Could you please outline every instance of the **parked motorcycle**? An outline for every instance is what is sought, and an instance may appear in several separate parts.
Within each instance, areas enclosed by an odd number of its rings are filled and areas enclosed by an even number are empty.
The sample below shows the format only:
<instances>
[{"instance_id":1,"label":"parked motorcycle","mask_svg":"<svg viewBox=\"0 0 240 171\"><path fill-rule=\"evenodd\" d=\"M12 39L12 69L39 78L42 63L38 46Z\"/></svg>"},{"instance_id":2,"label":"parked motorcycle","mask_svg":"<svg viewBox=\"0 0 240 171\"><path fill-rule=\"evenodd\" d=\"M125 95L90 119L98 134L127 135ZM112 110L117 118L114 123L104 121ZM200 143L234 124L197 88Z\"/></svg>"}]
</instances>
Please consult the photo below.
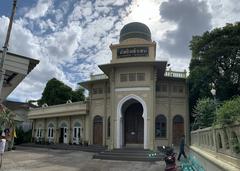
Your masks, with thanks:
<instances>
[{"instance_id":1,"label":"parked motorcycle","mask_svg":"<svg viewBox=\"0 0 240 171\"><path fill-rule=\"evenodd\" d=\"M165 170L166 171L177 171L176 160L176 153L174 153L173 147L165 146L163 146L159 148L160 153L163 153L164 155L164 160L166 165Z\"/></svg>"}]
</instances>

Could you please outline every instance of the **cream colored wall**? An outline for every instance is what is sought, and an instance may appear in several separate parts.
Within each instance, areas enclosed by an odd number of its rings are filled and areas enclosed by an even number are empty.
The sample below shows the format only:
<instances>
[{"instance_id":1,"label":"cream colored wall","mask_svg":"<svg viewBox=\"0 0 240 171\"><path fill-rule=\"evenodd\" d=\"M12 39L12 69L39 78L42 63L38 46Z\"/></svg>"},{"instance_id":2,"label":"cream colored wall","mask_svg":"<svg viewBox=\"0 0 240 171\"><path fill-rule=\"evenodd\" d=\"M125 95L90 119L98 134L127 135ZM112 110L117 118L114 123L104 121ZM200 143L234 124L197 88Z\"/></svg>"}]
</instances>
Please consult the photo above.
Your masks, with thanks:
<instances>
[{"instance_id":1,"label":"cream colored wall","mask_svg":"<svg viewBox=\"0 0 240 171\"><path fill-rule=\"evenodd\" d=\"M117 68L115 72L115 79L116 77L115 84L116 84L115 88L122 87L138 87L147 86L151 86L152 82L152 67L148 66L138 66L134 67L125 67ZM120 82L120 74L127 74L130 73L145 73L145 81L132 81Z\"/></svg>"},{"instance_id":2,"label":"cream colored wall","mask_svg":"<svg viewBox=\"0 0 240 171\"><path fill-rule=\"evenodd\" d=\"M67 124L68 132L68 143L72 143L73 131L73 129L75 122L79 122L80 123L82 128L83 128L81 131L81 138L84 140L88 140L88 135L87 137L85 130L86 132L85 126L86 128L86 116L81 116L73 116L63 117L59 117L40 119L35 119L33 123L34 123L34 132L33 137L36 137L36 131L40 126L44 129L43 136L45 137L43 137L45 141L48 141L48 126L51 122L54 126L53 133L54 143L59 143L60 131L60 129L63 123L65 123Z\"/></svg>"},{"instance_id":3,"label":"cream colored wall","mask_svg":"<svg viewBox=\"0 0 240 171\"><path fill-rule=\"evenodd\" d=\"M172 80L166 79L164 80L159 80L157 84L163 84L167 85L167 92L157 92L156 94L157 98L156 105L156 113L155 118L158 114L162 114L166 117L167 121L167 137L165 138L156 138L156 146L168 145L172 144L172 136L173 118L177 115L179 115L183 117L184 121L184 129L186 137L188 136L188 94L187 87L185 81L186 80L182 80L176 81L178 80ZM174 85L181 86L185 87L183 93L174 93L173 91L173 87ZM155 133L155 128L154 131Z\"/></svg>"},{"instance_id":4,"label":"cream colored wall","mask_svg":"<svg viewBox=\"0 0 240 171\"><path fill-rule=\"evenodd\" d=\"M90 100L89 115L87 119L89 133L88 131L88 137L91 144L93 143L93 125L94 117L98 115L102 117L103 121L103 145L108 145L109 141L107 137L107 119L109 115L110 111L109 105L110 106L109 101L110 95L107 91L107 86L108 88L109 84L107 81L101 81L103 82L98 82L96 83L91 85L91 90L93 90L93 88L102 88L103 92L102 94L92 94L90 91Z\"/></svg>"},{"instance_id":5,"label":"cream colored wall","mask_svg":"<svg viewBox=\"0 0 240 171\"><path fill-rule=\"evenodd\" d=\"M144 100L147 106L147 124L149 128L148 131L148 137L149 143L148 141L149 148L153 148L154 144L153 139L153 134L151 130L153 126L153 118L152 114L154 113L155 109L153 108L155 100L153 93L155 89L154 71L152 67L148 66L135 66L137 67L132 67L128 68L128 67L117 68L114 73L115 77L114 82L114 84L112 84L113 89L112 90L113 94L111 95L113 107L112 112L113 118L112 122L113 122L115 127L112 127L114 135L115 133L116 135L116 118L117 106L120 100L126 96L133 94L137 96L138 96ZM145 74L145 81L134 81L120 82L120 74L125 73L129 73L132 72L144 72ZM145 87L149 89L147 90L140 90L136 91L132 90L130 92L120 88L132 88L134 89L136 87ZM111 139L114 143L113 147L116 147L116 143L117 143L115 139Z\"/></svg>"}]
</instances>

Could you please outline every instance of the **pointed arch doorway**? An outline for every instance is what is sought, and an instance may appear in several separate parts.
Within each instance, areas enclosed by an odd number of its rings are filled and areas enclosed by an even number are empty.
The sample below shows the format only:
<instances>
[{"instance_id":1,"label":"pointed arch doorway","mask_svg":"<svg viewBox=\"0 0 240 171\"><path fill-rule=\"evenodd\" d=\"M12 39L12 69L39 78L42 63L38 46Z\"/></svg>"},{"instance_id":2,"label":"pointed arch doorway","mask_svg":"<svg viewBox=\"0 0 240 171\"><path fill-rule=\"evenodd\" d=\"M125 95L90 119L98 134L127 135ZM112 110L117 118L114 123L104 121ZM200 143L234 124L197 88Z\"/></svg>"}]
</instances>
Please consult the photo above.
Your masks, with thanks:
<instances>
[{"instance_id":1,"label":"pointed arch doorway","mask_svg":"<svg viewBox=\"0 0 240 171\"><path fill-rule=\"evenodd\" d=\"M116 144L116 148L121 148L129 144L141 144L144 149L148 149L148 140L147 113L147 107L145 101L141 98L140 97L133 94L129 94L131 95L126 96L120 100L117 107L117 111L116 132L115 136Z\"/></svg>"},{"instance_id":2,"label":"pointed arch doorway","mask_svg":"<svg viewBox=\"0 0 240 171\"><path fill-rule=\"evenodd\" d=\"M129 100L130 101L125 102L122 108L123 117L124 133L124 142L125 146L127 146L137 144L143 144L144 132L144 121L142 116L143 112L143 108L140 102L137 101L133 99Z\"/></svg>"}]
</instances>

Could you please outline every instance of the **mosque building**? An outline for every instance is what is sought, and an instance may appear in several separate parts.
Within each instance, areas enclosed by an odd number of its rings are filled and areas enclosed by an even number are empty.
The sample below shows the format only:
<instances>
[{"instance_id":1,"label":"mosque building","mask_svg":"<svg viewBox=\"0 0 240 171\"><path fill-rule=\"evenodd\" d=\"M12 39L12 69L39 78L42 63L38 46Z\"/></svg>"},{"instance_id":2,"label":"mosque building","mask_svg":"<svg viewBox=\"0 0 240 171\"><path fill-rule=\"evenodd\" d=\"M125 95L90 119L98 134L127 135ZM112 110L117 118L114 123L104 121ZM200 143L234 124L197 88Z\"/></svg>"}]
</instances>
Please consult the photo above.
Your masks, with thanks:
<instances>
[{"instance_id":1,"label":"mosque building","mask_svg":"<svg viewBox=\"0 0 240 171\"><path fill-rule=\"evenodd\" d=\"M135 22L125 25L121 30L119 43L110 45L112 56L110 63L98 66L104 73L90 76L90 80L80 83L80 85L89 91L88 101L71 103L69 100L66 104L51 106L43 105L42 107L30 110L28 116L33 122L33 131L32 135L35 140L55 143L76 144L80 144L84 142L106 146L110 149L121 148L135 147L147 149L156 149L156 146L173 144L178 145L180 138L184 133L188 138L189 117L188 106L188 89L186 81L186 71L182 72L175 72L167 69L168 64L167 61L160 61L156 60L156 43L152 41L150 29L144 24Z\"/></svg>"}]
</instances>

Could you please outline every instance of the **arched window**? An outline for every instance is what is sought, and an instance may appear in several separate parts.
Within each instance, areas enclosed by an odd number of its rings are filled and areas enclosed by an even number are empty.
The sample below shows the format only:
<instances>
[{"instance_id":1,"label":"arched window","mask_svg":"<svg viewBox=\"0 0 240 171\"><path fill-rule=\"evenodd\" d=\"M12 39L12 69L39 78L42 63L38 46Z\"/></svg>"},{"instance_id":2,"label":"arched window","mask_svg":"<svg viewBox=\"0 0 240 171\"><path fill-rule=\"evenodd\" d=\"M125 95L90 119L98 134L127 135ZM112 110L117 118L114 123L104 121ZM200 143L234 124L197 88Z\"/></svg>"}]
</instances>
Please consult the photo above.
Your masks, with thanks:
<instances>
[{"instance_id":1,"label":"arched window","mask_svg":"<svg viewBox=\"0 0 240 171\"><path fill-rule=\"evenodd\" d=\"M101 116L98 115L94 117L94 123L102 123L103 121Z\"/></svg>"},{"instance_id":2,"label":"arched window","mask_svg":"<svg viewBox=\"0 0 240 171\"><path fill-rule=\"evenodd\" d=\"M108 127L107 132L107 136L110 137L110 125L111 127L110 122L110 117L109 115L107 123Z\"/></svg>"},{"instance_id":3,"label":"arched window","mask_svg":"<svg viewBox=\"0 0 240 171\"><path fill-rule=\"evenodd\" d=\"M67 125L65 122L62 122L60 128L64 128L68 126Z\"/></svg>"},{"instance_id":4,"label":"arched window","mask_svg":"<svg viewBox=\"0 0 240 171\"><path fill-rule=\"evenodd\" d=\"M78 142L79 140L77 139L81 138L81 133L80 128L81 130L81 124L79 122L75 122L74 124L73 133L73 138L75 138Z\"/></svg>"},{"instance_id":5,"label":"arched window","mask_svg":"<svg viewBox=\"0 0 240 171\"><path fill-rule=\"evenodd\" d=\"M48 126L48 138L53 138L53 130L54 126L53 123L49 123Z\"/></svg>"},{"instance_id":6,"label":"arched window","mask_svg":"<svg viewBox=\"0 0 240 171\"><path fill-rule=\"evenodd\" d=\"M166 117L163 115L161 114L157 116L155 122L155 137L158 138L165 138L166 136L166 130L167 126Z\"/></svg>"},{"instance_id":7,"label":"arched window","mask_svg":"<svg viewBox=\"0 0 240 171\"><path fill-rule=\"evenodd\" d=\"M75 122L74 127L81 127L81 124L79 122Z\"/></svg>"},{"instance_id":8,"label":"arched window","mask_svg":"<svg viewBox=\"0 0 240 171\"><path fill-rule=\"evenodd\" d=\"M43 129L42 128L42 124L38 124L36 131L36 136L37 138L41 138L42 137L42 133Z\"/></svg>"},{"instance_id":9,"label":"arched window","mask_svg":"<svg viewBox=\"0 0 240 171\"><path fill-rule=\"evenodd\" d=\"M222 142L220 133L217 134L218 142L218 148L222 148L223 146L222 147Z\"/></svg>"}]
</instances>

